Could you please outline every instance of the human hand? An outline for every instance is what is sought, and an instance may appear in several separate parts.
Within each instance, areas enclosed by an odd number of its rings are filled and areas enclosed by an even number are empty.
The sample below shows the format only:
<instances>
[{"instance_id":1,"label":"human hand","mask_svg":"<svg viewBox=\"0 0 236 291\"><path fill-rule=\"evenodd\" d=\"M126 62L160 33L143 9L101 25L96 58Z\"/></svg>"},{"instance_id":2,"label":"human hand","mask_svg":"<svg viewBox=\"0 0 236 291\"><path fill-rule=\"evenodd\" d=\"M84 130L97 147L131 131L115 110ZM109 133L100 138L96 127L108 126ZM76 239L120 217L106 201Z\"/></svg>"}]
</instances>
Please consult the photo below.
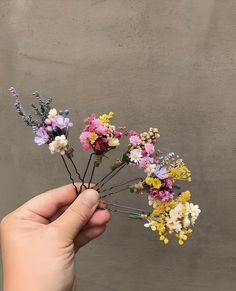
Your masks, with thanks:
<instances>
[{"instance_id":1,"label":"human hand","mask_svg":"<svg viewBox=\"0 0 236 291\"><path fill-rule=\"evenodd\" d=\"M70 291L75 288L75 254L79 248L103 233L110 218L110 214L108 210L96 210L99 200L99 194L94 190L90 189L83 191L76 199L75 188L71 185L65 186L51 190L35 197L11 213L4 217L1 223L1 243L4 279L4 291Z\"/></svg>"}]
</instances>

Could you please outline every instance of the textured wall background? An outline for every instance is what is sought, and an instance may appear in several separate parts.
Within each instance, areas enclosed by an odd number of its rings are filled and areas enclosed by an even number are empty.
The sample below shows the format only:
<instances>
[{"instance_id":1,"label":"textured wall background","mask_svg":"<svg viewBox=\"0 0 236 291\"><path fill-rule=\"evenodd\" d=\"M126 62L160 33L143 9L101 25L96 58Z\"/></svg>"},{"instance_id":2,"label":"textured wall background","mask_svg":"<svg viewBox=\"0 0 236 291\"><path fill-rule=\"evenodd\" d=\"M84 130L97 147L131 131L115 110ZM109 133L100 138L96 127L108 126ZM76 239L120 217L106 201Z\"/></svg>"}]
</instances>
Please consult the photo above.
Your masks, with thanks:
<instances>
[{"instance_id":1,"label":"textured wall background","mask_svg":"<svg viewBox=\"0 0 236 291\"><path fill-rule=\"evenodd\" d=\"M106 234L81 250L78 259L78 273L81 291L99 290L126 291L134 290L185 291L234 291L236 286L235 213L235 197L236 113L236 1L204 0L106 0L74 0L64 1L0 0L0 147L1 187L0 208L1 216L12 210L34 195L56 186L68 183L66 173L59 159L49 156L47 148L39 148L33 144L31 130L25 127L16 115L7 90L12 84L20 91L26 104L31 102L31 92L37 89L44 95L55 97L56 108L69 108L73 119L78 123L73 129L73 143L79 146L78 133L82 128L82 118L94 111L98 113L114 110L117 115L116 123L144 131L150 125L158 127L162 135L159 146L167 151L174 150L182 155L192 170L193 180L189 188L193 191L193 201L201 206L202 213L192 237L183 248L172 242L167 248L161 244L153 233L143 228L142 222L132 221L121 215L114 215ZM133 201L138 205L146 204L142 199L136 199L126 192L119 196L127 204ZM87 158L80 149L77 158L84 164Z\"/></svg>"}]
</instances>

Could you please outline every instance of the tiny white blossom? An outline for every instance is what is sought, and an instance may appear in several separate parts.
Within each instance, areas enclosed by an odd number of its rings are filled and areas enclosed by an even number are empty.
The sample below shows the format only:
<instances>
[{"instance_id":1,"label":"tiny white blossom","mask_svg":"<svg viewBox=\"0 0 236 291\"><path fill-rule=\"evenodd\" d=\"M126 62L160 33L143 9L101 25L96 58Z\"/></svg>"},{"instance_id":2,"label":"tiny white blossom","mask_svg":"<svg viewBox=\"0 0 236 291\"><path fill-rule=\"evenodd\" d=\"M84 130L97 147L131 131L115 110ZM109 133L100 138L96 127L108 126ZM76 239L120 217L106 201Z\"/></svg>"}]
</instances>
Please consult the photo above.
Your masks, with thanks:
<instances>
[{"instance_id":1,"label":"tiny white blossom","mask_svg":"<svg viewBox=\"0 0 236 291\"><path fill-rule=\"evenodd\" d=\"M145 227L147 228L151 226L151 222L147 223L145 223L144 226Z\"/></svg>"},{"instance_id":2,"label":"tiny white blossom","mask_svg":"<svg viewBox=\"0 0 236 291\"><path fill-rule=\"evenodd\" d=\"M54 108L50 110L48 116L49 120L50 119L54 118L57 114L57 110Z\"/></svg>"},{"instance_id":3,"label":"tiny white blossom","mask_svg":"<svg viewBox=\"0 0 236 291\"><path fill-rule=\"evenodd\" d=\"M61 155L65 155L65 152L68 144L68 140L66 139L65 135L63 135L55 137L55 140L49 144L49 149L51 153L52 154L56 153L60 153Z\"/></svg>"},{"instance_id":4,"label":"tiny white blossom","mask_svg":"<svg viewBox=\"0 0 236 291\"><path fill-rule=\"evenodd\" d=\"M153 206L153 208L156 208L158 205L159 200L149 195L148 196L148 204L149 206Z\"/></svg>"},{"instance_id":5,"label":"tiny white blossom","mask_svg":"<svg viewBox=\"0 0 236 291\"><path fill-rule=\"evenodd\" d=\"M148 176L150 176L155 172L156 166L155 164L149 164L144 171L146 173L147 173Z\"/></svg>"}]
</instances>

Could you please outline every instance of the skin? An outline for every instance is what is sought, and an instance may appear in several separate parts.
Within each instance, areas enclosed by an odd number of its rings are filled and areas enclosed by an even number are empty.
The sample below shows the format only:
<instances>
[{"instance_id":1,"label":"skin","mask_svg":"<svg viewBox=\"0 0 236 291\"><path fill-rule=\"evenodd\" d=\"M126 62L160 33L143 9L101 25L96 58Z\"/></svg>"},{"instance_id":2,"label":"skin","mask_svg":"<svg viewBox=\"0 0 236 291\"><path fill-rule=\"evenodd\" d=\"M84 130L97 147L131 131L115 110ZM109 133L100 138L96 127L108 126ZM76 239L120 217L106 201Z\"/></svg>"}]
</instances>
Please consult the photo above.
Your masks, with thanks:
<instances>
[{"instance_id":1,"label":"skin","mask_svg":"<svg viewBox=\"0 0 236 291\"><path fill-rule=\"evenodd\" d=\"M76 198L75 190L72 185L67 185L39 195L30 200L14 211L2 219L1 224L1 243L4 283L3 291L72 291L76 290L75 264L75 257L76 253L79 249L90 241L99 236L105 231L106 225L110 219L110 214L108 210L96 210L99 200L99 194L93 189L85 190ZM78 190L81 184L77 184Z\"/></svg>"}]
</instances>

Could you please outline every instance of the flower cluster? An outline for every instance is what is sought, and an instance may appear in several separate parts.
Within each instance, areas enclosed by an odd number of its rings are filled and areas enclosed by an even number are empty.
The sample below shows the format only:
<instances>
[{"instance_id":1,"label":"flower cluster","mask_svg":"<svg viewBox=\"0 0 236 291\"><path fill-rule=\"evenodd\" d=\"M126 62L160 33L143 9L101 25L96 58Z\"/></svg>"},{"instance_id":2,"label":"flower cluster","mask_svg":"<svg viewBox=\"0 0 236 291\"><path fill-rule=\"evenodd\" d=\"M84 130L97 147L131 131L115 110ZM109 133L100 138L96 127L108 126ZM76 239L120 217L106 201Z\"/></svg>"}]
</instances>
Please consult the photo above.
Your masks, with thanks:
<instances>
[{"instance_id":1,"label":"flower cluster","mask_svg":"<svg viewBox=\"0 0 236 291\"><path fill-rule=\"evenodd\" d=\"M155 151L155 147L154 145L157 140L160 136L157 128L150 128L148 132L146 132L139 134L133 131L126 133L126 135L129 135L129 143L130 141L129 148L127 154L128 159L130 164L139 166L139 168L146 169L148 165L152 163L154 160L153 155Z\"/></svg>"},{"instance_id":2,"label":"flower cluster","mask_svg":"<svg viewBox=\"0 0 236 291\"><path fill-rule=\"evenodd\" d=\"M175 181L180 180L191 181L191 173L187 167L184 163L182 159L181 159L173 153L171 153L163 157L156 158L154 162L150 162L143 171L148 175L143 183L143 187L148 195L149 205L151 205L155 208L159 201L163 202L167 202L171 200L175 195L173 188L175 187L178 188L178 186L174 185Z\"/></svg>"},{"instance_id":3,"label":"flower cluster","mask_svg":"<svg viewBox=\"0 0 236 291\"><path fill-rule=\"evenodd\" d=\"M139 182L129 187L130 191L143 194L145 192L148 197L148 204L154 208L153 212L148 216L141 216L149 221L145 225L145 227L149 227L160 235L160 240L167 244L169 240L168 241L167 234L174 234L178 239L179 244L182 245L187 239L192 232L190 226L194 224L201 211L198 206L188 202L190 199L190 191L175 193L174 188L179 189L180 187L174 183L177 181L191 181L191 173L181 158L173 153L170 153L165 156L156 156L154 160L149 159L149 162L144 170L147 176L143 182Z\"/></svg>"},{"instance_id":4,"label":"flower cluster","mask_svg":"<svg viewBox=\"0 0 236 291\"><path fill-rule=\"evenodd\" d=\"M85 151L92 149L97 155L103 155L111 149L116 148L120 143L120 139L122 135L122 131L116 130L115 126L110 124L110 121L113 117L113 112L109 112L111 113L101 115L98 119L94 113L89 117L84 120L86 126L80 136L80 140L82 144Z\"/></svg>"},{"instance_id":5,"label":"flower cluster","mask_svg":"<svg viewBox=\"0 0 236 291\"><path fill-rule=\"evenodd\" d=\"M24 110L17 93L14 87L12 87L8 90L11 92L12 96L16 98L15 106L18 113L22 118L27 125L32 127L35 134L34 142L40 146L44 144L49 144L49 149L52 154L57 152L61 154L61 155L65 155L69 149L69 146L67 138L69 130L73 125L68 117L69 111L67 110L57 112L56 108L51 108L52 99L50 98L45 101L38 92L32 94L37 100L39 104L39 108L33 104L32 105L35 111L35 118L32 117L32 115L27 115Z\"/></svg>"},{"instance_id":6,"label":"flower cluster","mask_svg":"<svg viewBox=\"0 0 236 291\"><path fill-rule=\"evenodd\" d=\"M49 149L52 154L56 153L57 152L61 154L61 155L65 155L66 152L68 148L68 141L66 138L68 135L69 128L73 126L73 125L68 117L69 112L68 110L56 112L58 111L54 108L49 111L49 113L42 126L36 129L35 132L36 135L34 140L36 144L40 145L45 144L49 144Z\"/></svg>"},{"instance_id":7,"label":"flower cluster","mask_svg":"<svg viewBox=\"0 0 236 291\"><path fill-rule=\"evenodd\" d=\"M155 230L160 237L160 240L167 244L169 240L168 241L167 234L173 234L177 237L179 245L183 245L184 243L192 232L191 225L194 225L201 211L198 206L188 202L190 199L190 191L185 191L180 194L176 199L173 199L166 203L159 202L156 206L152 212L147 218L147 223L145 223L145 227L150 227L154 232Z\"/></svg>"}]
</instances>

